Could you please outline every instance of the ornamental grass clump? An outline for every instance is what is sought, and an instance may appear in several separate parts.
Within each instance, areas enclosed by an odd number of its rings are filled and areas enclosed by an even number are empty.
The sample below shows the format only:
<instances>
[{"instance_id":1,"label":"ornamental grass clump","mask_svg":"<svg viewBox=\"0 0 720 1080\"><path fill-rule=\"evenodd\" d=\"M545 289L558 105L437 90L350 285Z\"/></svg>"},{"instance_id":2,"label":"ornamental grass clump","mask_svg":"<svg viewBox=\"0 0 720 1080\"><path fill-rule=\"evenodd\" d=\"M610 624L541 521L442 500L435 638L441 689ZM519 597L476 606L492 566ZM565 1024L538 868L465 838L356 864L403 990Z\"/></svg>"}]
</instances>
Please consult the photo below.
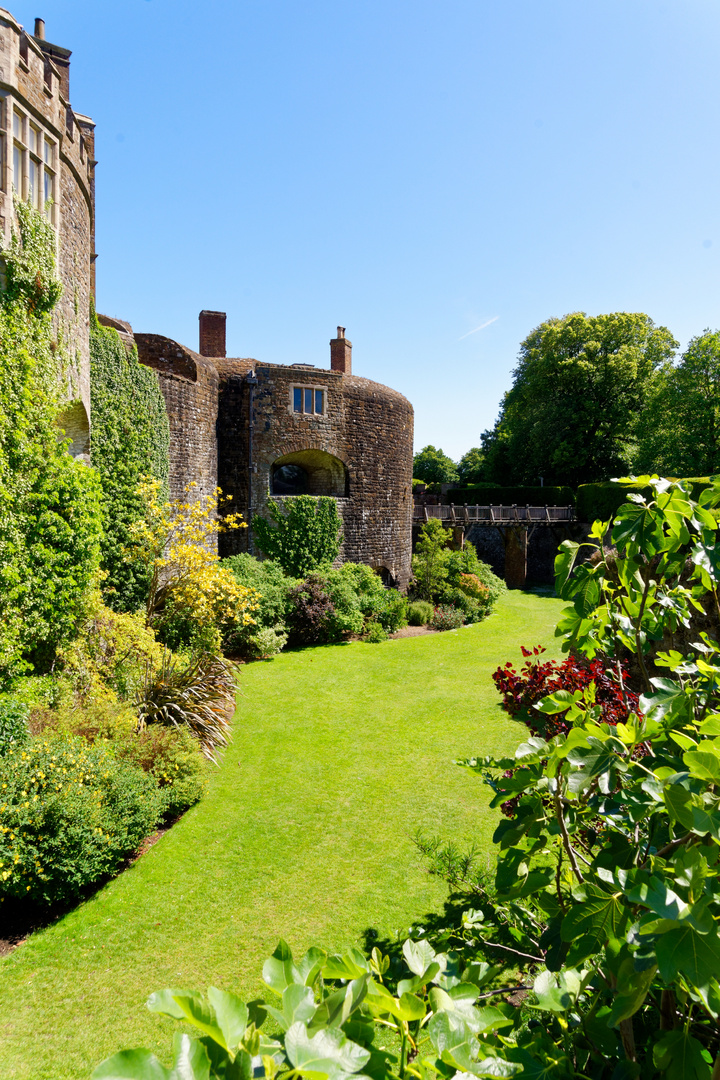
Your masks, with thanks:
<instances>
[{"instance_id":1,"label":"ornamental grass clump","mask_svg":"<svg viewBox=\"0 0 720 1080\"><path fill-rule=\"evenodd\" d=\"M0 897L22 899L44 904L76 900L87 887L116 872L124 861L155 828L163 812L165 800L154 777L129 764L116 759L111 750L102 744L91 747L80 738L56 736L36 739L27 745L14 748L0 758Z\"/></svg>"},{"instance_id":2,"label":"ornamental grass clump","mask_svg":"<svg viewBox=\"0 0 720 1080\"><path fill-rule=\"evenodd\" d=\"M148 668L145 681L136 701L139 729L154 724L186 728L199 743L205 756L217 764L216 752L228 745L229 725L234 711L237 688L235 668L231 661L211 654L202 654L184 662L167 651L159 669Z\"/></svg>"}]
</instances>

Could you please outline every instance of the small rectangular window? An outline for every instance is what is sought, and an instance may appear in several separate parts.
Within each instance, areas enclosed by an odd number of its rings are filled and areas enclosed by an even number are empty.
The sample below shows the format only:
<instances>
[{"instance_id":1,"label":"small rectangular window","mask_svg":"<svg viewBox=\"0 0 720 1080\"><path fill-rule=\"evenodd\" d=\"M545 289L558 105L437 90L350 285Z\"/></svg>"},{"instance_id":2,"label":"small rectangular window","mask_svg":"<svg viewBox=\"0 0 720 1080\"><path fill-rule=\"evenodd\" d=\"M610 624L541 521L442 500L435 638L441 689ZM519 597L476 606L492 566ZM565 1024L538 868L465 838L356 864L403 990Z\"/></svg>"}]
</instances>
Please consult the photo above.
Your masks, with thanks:
<instances>
[{"instance_id":1,"label":"small rectangular window","mask_svg":"<svg viewBox=\"0 0 720 1080\"><path fill-rule=\"evenodd\" d=\"M294 412L301 413L302 411L302 389L296 386L293 391L293 404Z\"/></svg>"},{"instance_id":2,"label":"small rectangular window","mask_svg":"<svg viewBox=\"0 0 720 1080\"><path fill-rule=\"evenodd\" d=\"M22 196L22 150L16 145L13 146L13 186L17 195Z\"/></svg>"},{"instance_id":3,"label":"small rectangular window","mask_svg":"<svg viewBox=\"0 0 720 1080\"><path fill-rule=\"evenodd\" d=\"M323 414L323 390L315 390L315 410L314 410L316 414Z\"/></svg>"},{"instance_id":4,"label":"small rectangular window","mask_svg":"<svg viewBox=\"0 0 720 1080\"><path fill-rule=\"evenodd\" d=\"M304 393L304 413L313 413L313 391L309 388L305 388Z\"/></svg>"},{"instance_id":5,"label":"small rectangular window","mask_svg":"<svg viewBox=\"0 0 720 1080\"><path fill-rule=\"evenodd\" d=\"M16 139L21 139L22 122L21 115L17 111L13 111L13 134Z\"/></svg>"},{"instance_id":6,"label":"small rectangular window","mask_svg":"<svg viewBox=\"0 0 720 1080\"><path fill-rule=\"evenodd\" d=\"M46 206L50 200L54 200L54 186L53 181L54 179L53 174L46 169L44 172L44 196L43 201Z\"/></svg>"},{"instance_id":7,"label":"small rectangular window","mask_svg":"<svg viewBox=\"0 0 720 1080\"><path fill-rule=\"evenodd\" d=\"M44 145L44 158L45 164L52 167L54 163L53 156L54 144L45 138Z\"/></svg>"},{"instance_id":8,"label":"small rectangular window","mask_svg":"<svg viewBox=\"0 0 720 1080\"><path fill-rule=\"evenodd\" d=\"M29 125L28 135L30 151L39 155L40 149L40 141L39 132L31 125Z\"/></svg>"}]
</instances>

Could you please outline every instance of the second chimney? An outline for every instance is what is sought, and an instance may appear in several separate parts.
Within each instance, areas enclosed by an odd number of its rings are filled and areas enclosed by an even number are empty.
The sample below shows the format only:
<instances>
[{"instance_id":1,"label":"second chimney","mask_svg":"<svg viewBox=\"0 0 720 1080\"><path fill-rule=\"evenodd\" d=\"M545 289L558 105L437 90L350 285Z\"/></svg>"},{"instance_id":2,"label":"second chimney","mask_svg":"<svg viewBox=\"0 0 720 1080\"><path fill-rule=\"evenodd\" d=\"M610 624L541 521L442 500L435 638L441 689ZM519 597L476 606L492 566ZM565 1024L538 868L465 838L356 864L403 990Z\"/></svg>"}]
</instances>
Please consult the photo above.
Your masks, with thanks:
<instances>
[{"instance_id":1,"label":"second chimney","mask_svg":"<svg viewBox=\"0 0 720 1080\"><path fill-rule=\"evenodd\" d=\"M348 375L352 375L352 343L345 336L345 327L337 326L337 337L330 340L331 358L331 370L343 373Z\"/></svg>"},{"instance_id":2,"label":"second chimney","mask_svg":"<svg viewBox=\"0 0 720 1080\"><path fill-rule=\"evenodd\" d=\"M204 310L199 313L199 352L203 357L226 358L226 313L214 311Z\"/></svg>"}]
</instances>

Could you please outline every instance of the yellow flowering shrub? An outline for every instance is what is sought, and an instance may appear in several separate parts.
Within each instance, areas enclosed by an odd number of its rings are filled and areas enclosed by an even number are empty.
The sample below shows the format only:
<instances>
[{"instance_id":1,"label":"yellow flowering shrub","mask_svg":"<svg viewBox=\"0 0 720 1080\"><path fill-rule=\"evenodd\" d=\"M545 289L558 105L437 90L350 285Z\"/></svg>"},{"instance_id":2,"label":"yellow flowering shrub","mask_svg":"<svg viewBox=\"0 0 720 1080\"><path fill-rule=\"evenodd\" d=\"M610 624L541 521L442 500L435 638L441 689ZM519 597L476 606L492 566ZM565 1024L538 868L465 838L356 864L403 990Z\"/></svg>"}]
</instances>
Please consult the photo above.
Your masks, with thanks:
<instances>
[{"instance_id":1,"label":"yellow flowering shrub","mask_svg":"<svg viewBox=\"0 0 720 1080\"><path fill-rule=\"evenodd\" d=\"M222 566L217 551L216 537L220 531L247 527L240 514L219 515L218 508L226 503L218 487L212 494L193 499L195 484L190 484L186 490L187 500L170 501L162 499L160 482L146 479L139 490L146 509L145 518L132 527L133 555L145 562L150 572L150 585L146 614L147 626L155 630L160 640L173 647L189 644L199 644L210 652L219 650L221 636L236 628L251 624L260 594L239 584L230 570Z\"/></svg>"},{"instance_id":2,"label":"yellow flowering shrub","mask_svg":"<svg viewBox=\"0 0 720 1080\"><path fill-rule=\"evenodd\" d=\"M26 898L45 904L76 899L87 886L118 870L123 862L156 827L167 802L154 777L129 763L118 760L104 744L88 745L82 738L56 737L36 739L0 757L0 897Z\"/></svg>"}]
</instances>

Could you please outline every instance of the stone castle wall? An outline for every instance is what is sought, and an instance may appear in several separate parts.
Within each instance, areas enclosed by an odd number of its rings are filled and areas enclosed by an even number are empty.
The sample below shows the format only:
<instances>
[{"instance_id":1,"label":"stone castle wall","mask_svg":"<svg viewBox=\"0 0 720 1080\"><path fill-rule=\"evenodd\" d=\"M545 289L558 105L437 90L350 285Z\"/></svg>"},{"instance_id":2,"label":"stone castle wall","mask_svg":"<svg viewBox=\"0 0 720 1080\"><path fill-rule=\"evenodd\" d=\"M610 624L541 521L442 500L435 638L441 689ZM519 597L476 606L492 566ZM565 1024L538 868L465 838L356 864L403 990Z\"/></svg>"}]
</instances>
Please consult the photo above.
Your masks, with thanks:
<instances>
[{"instance_id":1,"label":"stone castle wall","mask_svg":"<svg viewBox=\"0 0 720 1080\"><path fill-rule=\"evenodd\" d=\"M165 400L170 425L170 494L173 499L182 498L188 485L192 483L196 484L195 493L200 496L213 493L218 481L218 461L216 427L218 412L218 373L213 364L198 354L160 335L138 333L134 335L140 361L158 373L159 384Z\"/></svg>"},{"instance_id":2,"label":"stone castle wall","mask_svg":"<svg viewBox=\"0 0 720 1080\"><path fill-rule=\"evenodd\" d=\"M90 416L89 329L90 300L94 285L94 123L87 117L72 111L69 95L69 51L45 41L42 20L36 20L36 36L25 31L9 12L0 8L0 238L6 244L16 223L13 207L14 180L19 184L18 194L25 199L30 198L31 165L34 161L40 181L33 201L38 210L45 207L44 173L46 169L53 185L52 205L48 212L56 230L58 245L58 273L64 291L56 311L56 328L67 349L70 365L66 394L69 401L83 404L86 426ZM20 157L20 176L14 174L14 151L17 147ZM77 409L73 409L74 423L79 423ZM49 161L46 156L46 142L50 148Z\"/></svg>"},{"instance_id":3,"label":"stone castle wall","mask_svg":"<svg viewBox=\"0 0 720 1080\"><path fill-rule=\"evenodd\" d=\"M412 472L413 409L403 395L372 381L319 368L255 364L257 383L253 390L252 473L249 472L250 418L250 388L246 377L253 361L214 360L222 377L218 418L218 484L243 514L262 513L272 492L272 471L275 464L299 464L309 471L313 480L309 493L335 495L345 528L340 559L364 563L382 571L386 578L405 588L409 581L412 514ZM324 390L326 407L322 415L297 414L292 411L292 389L297 386ZM221 535L219 548L224 555L252 546L252 534L245 530Z\"/></svg>"}]
</instances>

